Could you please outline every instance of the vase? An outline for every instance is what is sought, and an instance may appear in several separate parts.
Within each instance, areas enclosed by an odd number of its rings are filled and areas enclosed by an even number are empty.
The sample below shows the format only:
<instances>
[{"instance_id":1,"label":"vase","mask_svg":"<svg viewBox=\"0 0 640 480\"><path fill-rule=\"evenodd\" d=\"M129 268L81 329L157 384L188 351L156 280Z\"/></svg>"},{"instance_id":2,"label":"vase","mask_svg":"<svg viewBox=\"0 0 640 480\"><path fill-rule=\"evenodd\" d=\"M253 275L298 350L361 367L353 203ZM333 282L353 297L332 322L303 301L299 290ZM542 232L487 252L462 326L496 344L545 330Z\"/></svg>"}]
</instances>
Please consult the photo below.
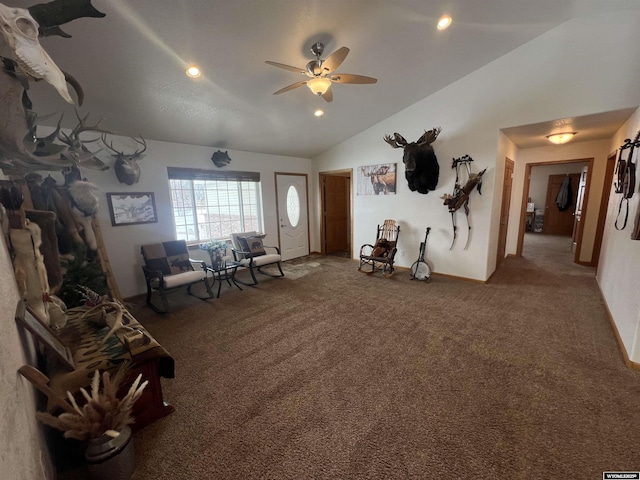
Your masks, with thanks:
<instances>
[{"instance_id":1,"label":"vase","mask_svg":"<svg viewBox=\"0 0 640 480\"><path fill-rule=\"evenodd\" d=\"M214 270L219 270L223 269L225 265L224 252L223 250L209 250L209 254L211 262L211 268Z\"/></svg>"},{"instance_id":2,"label":"vase","mask_svg":"<svg viewBox=\"0 0 640 480\"><path fill-rule=\"evenodd\" d=\"M129 480L135 470L135 453L134 453L132 432L129 426L125 426L116 438L106 435L96 439L92 439L88 440L85 452L85 458L87 462L87 468L90 480Z\"/></svg>"}]
</instances>

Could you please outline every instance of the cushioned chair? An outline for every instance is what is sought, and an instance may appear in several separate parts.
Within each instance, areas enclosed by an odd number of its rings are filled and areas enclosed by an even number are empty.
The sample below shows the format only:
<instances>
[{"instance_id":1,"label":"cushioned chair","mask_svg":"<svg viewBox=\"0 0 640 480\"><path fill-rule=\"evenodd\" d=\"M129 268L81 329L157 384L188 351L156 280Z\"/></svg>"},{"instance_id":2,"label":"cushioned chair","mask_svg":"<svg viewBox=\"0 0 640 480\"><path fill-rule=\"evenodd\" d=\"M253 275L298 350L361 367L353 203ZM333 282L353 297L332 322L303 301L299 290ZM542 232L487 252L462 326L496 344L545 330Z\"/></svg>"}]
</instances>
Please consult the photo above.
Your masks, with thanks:
<instances>
[{"instance_id":1,"label":"cushioned chair","mask_svg":"<svg viewBox=\"0 0 640 480\"><path fill-rule=\"evenodd\" d=\"M250 286L259 284L255 275L255 271L273 277L283 277L284 275L280 265L281 259L280 251L278 247L264 245L263 240L264 236L254 231L244 232L231 233L232 249L233 257L240 265L249 269L253 283L246 283L236 278L237 282ZM262 270L262 268L269 265L276 265L279 271L279 274L270 273ZM275 251L275 253L267 253L267 249L270 251Z\"/></svg>"},{"instance_id":2,"label":"cushioned chair","mask_svg":"<svg viewBox=\"0 0 640 480\"><path fill-rule=\"evenodd\" d=\"M153 310L159 313L166 313L168 309L166 293L179 287L187 286L187 293L200 299L215 298L211 289L213 282L213 274L207 268L205 262L190 259L187 246L184 240L146 244L141 246L141 252L145 263L142 267L145 277L147 289L146 303ZM199 284L204 285L208 296L204 297L192 293L192 287ZM152 303L151 298L154 291L160 294L164 310L160 309ZM194 264L198 264L198 268L194 269Z\"/></svg>"},{"instance_id":3,"label":"cushioned chair","mask_svg":"<svg viewBox=\"0 0 640 480\"><path fill-rule=\"evenodd\" d=\"M364 273L372 273L380 270L385 277L391 276L394 271L394 258L397 251L397 244L400 228L394 220L385 220L383 225L378 225L377 230L376 240L374 244L365 244L360 247L360 262L358 270Z\"/></svg>"}]
</instances>

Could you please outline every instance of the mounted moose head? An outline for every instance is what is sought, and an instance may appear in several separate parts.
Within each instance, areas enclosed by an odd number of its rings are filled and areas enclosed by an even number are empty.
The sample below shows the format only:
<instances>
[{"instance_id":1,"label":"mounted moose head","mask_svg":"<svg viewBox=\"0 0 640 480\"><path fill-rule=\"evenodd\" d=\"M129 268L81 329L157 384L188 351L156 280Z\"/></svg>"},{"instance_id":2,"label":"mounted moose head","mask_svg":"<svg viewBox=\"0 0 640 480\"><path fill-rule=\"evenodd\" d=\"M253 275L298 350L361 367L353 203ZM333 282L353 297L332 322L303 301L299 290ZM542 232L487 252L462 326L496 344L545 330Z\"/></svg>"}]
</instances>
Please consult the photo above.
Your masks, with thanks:
<instances>
[{"instance_id":1,"label":"mounted moose head","mask_svg":"<svg viewBox=\"0 0 640 480\"><path fill-rule=\"evenodd\" d=\"M424 133L417 142L408 143L399 133L394 133L393 137L388 135L384 136L384 140L394 148L404 148L403 161L405 165L405 174L410 190L425 194L436 188L439 176L439 166L433 149L431 143L435 141L442 128L437 127Z\"/></svg>"},{"instance_id":2,"label":"mounted moose head","mask_svg":"<svg viewBox=\"0 0 640 480\"><path fill-rule=\"evenodd\" d=\"M144 153L147 147L146 143L143 137L140 137L140 140L133 138L137 143L143 146L142 150L137 150L131 154L126 154L113 148L113 144L107 144L105 135L103 135L102 140L106 147L115 153L111 155L116 159L114 167L116 176L120 183L123 183L127 185L132 185L138 182L140 177L141 171L137 162L145 156Z\"/></svg>"}]
</instances>

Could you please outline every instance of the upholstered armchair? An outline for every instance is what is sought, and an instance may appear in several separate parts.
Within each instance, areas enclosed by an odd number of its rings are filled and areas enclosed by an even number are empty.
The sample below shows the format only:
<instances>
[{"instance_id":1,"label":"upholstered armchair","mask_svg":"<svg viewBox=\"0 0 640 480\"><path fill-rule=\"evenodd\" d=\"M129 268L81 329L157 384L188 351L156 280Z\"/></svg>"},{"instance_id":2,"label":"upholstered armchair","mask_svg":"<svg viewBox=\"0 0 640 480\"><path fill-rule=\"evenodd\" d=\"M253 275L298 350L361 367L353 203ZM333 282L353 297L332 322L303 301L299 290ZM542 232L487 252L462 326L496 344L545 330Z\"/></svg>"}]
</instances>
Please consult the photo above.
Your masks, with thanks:
<instances>
[{"instance_id":1,"label":"upholstered armchair","mask_svg":"<svg viewBox=\"0 0 640 480\"><path fill-rule=\"evenodd\" d=\"M150 308L158 313L164 313L168 312L167 292L186 285L188 294L204 300L215 297L211 289L213 282L213 273L207 269L205 262L197 260L190 259L187 246L185 240L177 240L158 243L145 244L141 246L141 252L145 263L142 267L145 277L147 289L146 303ZM207 297L197 295L192 292L192 286L202 284L207 292ZM163 310L154 305L151 300L153 291L159 293L162 302ZM199 267L194 269L194 264Z\"/></svg>"},{"instance_id":2,"label":"upholstered armchair","mask_svg":"<svg viewBox=\"0 0 640 480\"><path fill-rule=\"evenodd\" d=\"M234 259L241 266L249 269L253 283L247 283L235 278L238 282L246 285L253 286L258 284L255 272L274 277L283 277L284 275L280 263L282 259L279 248L274 246L264 246L263 241L264 235L254 231L245 232L231 233L232 251ZM279 272L279 275L262 270L262 268L270 265L276 265Z\"/></svg>"}]
</instances>

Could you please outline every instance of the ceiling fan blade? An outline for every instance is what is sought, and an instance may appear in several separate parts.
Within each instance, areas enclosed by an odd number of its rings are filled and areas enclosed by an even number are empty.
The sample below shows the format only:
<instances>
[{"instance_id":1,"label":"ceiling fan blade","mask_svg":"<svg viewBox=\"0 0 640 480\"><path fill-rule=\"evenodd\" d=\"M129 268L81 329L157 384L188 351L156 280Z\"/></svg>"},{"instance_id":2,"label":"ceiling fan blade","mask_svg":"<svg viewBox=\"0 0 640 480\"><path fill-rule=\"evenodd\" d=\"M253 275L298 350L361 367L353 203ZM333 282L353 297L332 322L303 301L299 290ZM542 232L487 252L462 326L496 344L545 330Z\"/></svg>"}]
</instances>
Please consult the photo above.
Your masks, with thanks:
<instances>
[{"instance_id":1,"label":"ceiling fan blade","mask_svg":"<svg viewBox=\"0 0 640 480\"><path fill-rule=\"evenodd\" d=\"M336 74L328 76L333 82L345 84L375 84L378 80L375 78L366 76L351 74Z\"/></svg>"},{"instance_id":2,"label":"ceiling fan blade","mask_svg":"<svg viewBox=\"0 0 640 480\"><path fill-rule=\"evenodd\" d=\"M333 100L333 96L331 87L329 87L326 92L322 95L322 98L327 102L332 102Z\"/></svg>"},{"instance_id":3,"label":"ceiling fan blade","mask_svg":"<svg viewBox=\"0 0 640 480\"><path fill-rule=\"evenodd\" d=\"M322 64L323 71L326 73L330 73L339 67L345 59L350 50L346 47L341 47L325 59Z\"/></svg>"},{"instance_id":4,"label":"ceiling fan blade","mask_svg":"<svg viewBox=\"0 0 640 480\"><path fill-rule=\"evenodd\" d=\"M306 74L306 70L302 68L292 66L275 62L270 61L266 61L267 64L280 68L302 74Z\"/></svg>"},{"instance_id":5,"label":"ceiling fan blade","mask_svg":"<svg viewBox=\"0 0 640 480\"><path fill-rule=\"evenodd\" d=\"M308 82L306 81L301 81L287 86L275 92L274 91L274 95L277 95L294 89L306 84Z\"/></svg>"}]
</instances>

